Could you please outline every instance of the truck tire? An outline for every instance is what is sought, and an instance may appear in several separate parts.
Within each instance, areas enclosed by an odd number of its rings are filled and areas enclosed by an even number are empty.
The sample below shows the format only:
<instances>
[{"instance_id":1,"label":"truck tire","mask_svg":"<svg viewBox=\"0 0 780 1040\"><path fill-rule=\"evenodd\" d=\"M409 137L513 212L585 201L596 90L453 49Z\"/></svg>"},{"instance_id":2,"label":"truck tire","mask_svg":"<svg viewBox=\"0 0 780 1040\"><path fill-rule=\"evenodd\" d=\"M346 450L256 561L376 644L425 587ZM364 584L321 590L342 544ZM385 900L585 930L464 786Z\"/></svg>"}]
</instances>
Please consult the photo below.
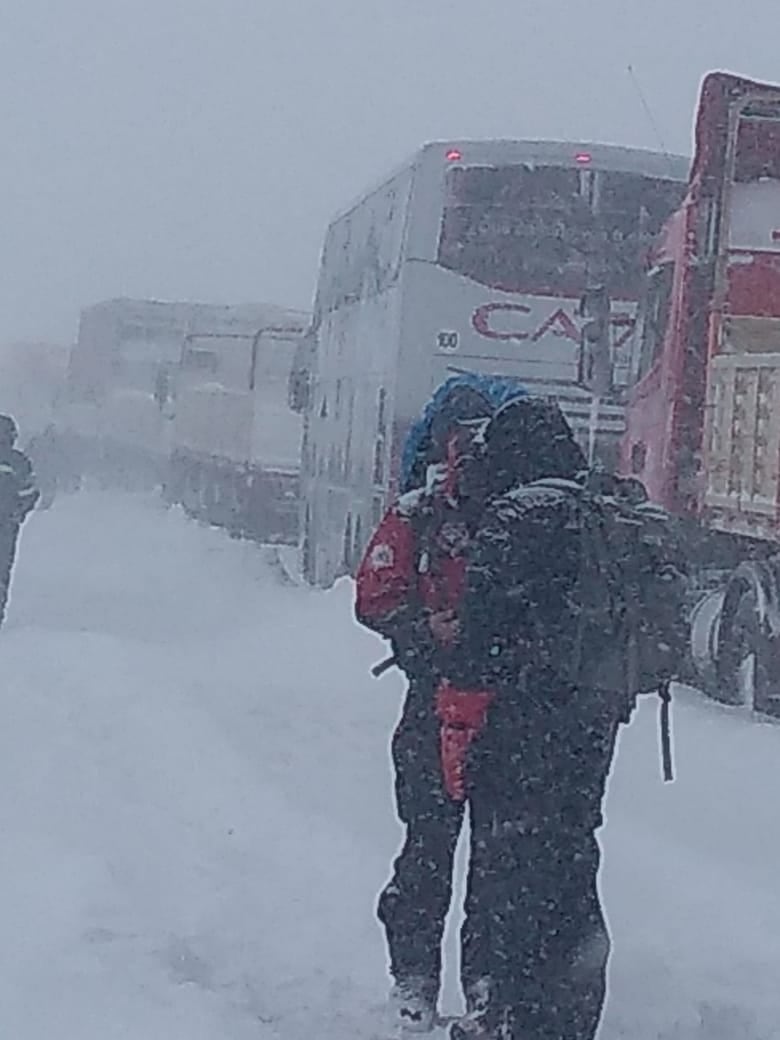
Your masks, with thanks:
<instances>
[{"instance_id":1,"label":"truck tire","mask_svg":"<svg viewBox=\"0 0 780 1040\"><path fill-rule=\"evenodd\" d=\"M712 694L723 704L745 704L754 710L770 714L780 714L780 675L776 666L780 660L780 638L775 619L779 571L772 561L751 561L737 566L726 587L717 627Z\"/></svg>"},{"instance_id":2,"label":"truck tire","mask_svg":"<svg viewBox=\"0 0 780 1040\"><path fill-rule=\"evenodd\" d=\"M348 576L352 574L353 567L352 564L353 542L352 529L352 520L351 515L347 515L343 536L341 568L339 576Z\"/></svg>"},{"instance_id":3,"label":"truck tire","mask_svg":"<svg viewBox=\"0 0 780 1040\"><path fill-rule=\"evenodd\" d=\"M301 552L302 568L304 579L309 585L314 585L316 579L314 563L314 554L312 542L312 522L311 511L307 505L305 512L301 545Z\"/></svg>"},{"instance_id":4,"label":"truck tire","mask_svg":"<svg viewBox=\"0 0 780 1040\"><path fill-rule=\"evenodd\" d=\"M359 514L355 524L352 551L352 571L354 577L361 561L364 547L363 540L362 518Z\"/></svg>"}]
</instances>

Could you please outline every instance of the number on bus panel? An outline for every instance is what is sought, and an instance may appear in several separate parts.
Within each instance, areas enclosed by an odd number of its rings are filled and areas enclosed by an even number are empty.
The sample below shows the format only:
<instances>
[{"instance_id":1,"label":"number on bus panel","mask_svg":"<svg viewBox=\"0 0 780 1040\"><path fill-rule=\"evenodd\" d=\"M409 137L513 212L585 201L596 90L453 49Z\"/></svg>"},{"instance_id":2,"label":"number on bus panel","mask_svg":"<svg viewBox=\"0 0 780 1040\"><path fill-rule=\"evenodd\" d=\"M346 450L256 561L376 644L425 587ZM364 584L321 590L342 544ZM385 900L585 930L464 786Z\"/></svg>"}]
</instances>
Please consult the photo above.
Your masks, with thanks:
<instances>
[{"instance_id":1,"label":"number on bus panel","mask_svg":"<svg viewBox=\"0 0 780 1040\"><path fill-rule=\"evenodd\" d=\"M457 331L449 331L445 330L439 332L437 336L437 345L439 350L450 352L457 351L459 344L459 335Z\"/></svg>"}]
</instances>

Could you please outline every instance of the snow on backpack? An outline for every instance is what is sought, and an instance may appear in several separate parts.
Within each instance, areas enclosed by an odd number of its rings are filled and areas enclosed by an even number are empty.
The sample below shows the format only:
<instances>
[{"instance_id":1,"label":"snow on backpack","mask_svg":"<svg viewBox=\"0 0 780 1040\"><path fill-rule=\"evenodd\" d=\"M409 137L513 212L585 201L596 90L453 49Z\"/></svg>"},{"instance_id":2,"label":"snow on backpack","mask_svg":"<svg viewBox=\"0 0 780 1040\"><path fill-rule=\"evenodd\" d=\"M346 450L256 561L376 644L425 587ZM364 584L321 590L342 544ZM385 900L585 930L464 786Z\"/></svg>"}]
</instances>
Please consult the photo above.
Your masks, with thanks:
<instances>
[{"instance_id":1,"label":"snow on backpack","mask_svg":"<svg viewBox=\"0 0 780 1040\"><path fill-rule=\"evenodd\" d=\"M552 487L570 494L574 525L579 529L581 541L579 572L571 600L573 639L563 667L573 685L600 690L622 701L626 722L639 695L657 692L662 701L661 724L665 779L671 779L671 758L669 728L669 684L681 674L687 646L686 581L684 558L671 515L649 502L640 483L592 472L581 481L541 480L526 487Z\"/></svg>"},{"instance_id":2,"label":"snow on backpack","mask_svg":"<svg viewBox=\"0 0 780 1040\"><path fill-rule=\"evenodd\" d=\"M579 665L592 673L590 677L598 686L624 691L629 698L657 691L679 674L685 653L687 633L685 610L686 582L683 557L670 514L648 502L643 487L636 482L611 478L607 481L595 474L595 487L582 484L577 503L582 543L580 574L577 582L576 601L581 613L578 634ZM588 651L587 641L601 630L613 648L599 663Z\"/></svg>"}]
</instances>

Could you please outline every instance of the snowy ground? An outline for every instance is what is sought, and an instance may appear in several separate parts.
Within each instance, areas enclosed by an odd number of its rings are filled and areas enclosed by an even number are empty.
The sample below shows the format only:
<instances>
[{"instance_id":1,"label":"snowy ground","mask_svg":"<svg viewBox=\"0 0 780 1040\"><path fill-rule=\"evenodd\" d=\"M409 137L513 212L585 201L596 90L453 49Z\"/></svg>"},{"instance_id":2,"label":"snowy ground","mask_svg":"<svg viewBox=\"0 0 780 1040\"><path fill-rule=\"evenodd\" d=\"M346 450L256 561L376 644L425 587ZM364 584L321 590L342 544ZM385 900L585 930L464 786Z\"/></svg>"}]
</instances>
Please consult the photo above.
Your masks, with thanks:
<instances>
[{"instance_id":1,"label":"snowy ground","mask_svg":"<svg viewBox=\"0 0 780 1040\"><path fill-rule=\"evenodd\" d=\"M372 1036L386 984L383 944L371 910L401 833L392 815L387 739L399 707L400 681L393 673L376 682L367 673L383 647L351 622L348 584L324 594L281 584L260 553L138 499L86 494L30 518L23 537L8 623L0 638L4 682L0 753L0 1038L12 1040L245 1040L344 1040ZM615 944L604 1040L763 1040L780 1036L780 907L775 880L780 868L780 822L772 800L780 775L780 726L759 723L682 693L674 713L678 781L666 786L659 780L655 704L647 702L622 740L608 798L603 886ZM446 999L458 1007L452 962Z\"/></svg>"}]
</instances>

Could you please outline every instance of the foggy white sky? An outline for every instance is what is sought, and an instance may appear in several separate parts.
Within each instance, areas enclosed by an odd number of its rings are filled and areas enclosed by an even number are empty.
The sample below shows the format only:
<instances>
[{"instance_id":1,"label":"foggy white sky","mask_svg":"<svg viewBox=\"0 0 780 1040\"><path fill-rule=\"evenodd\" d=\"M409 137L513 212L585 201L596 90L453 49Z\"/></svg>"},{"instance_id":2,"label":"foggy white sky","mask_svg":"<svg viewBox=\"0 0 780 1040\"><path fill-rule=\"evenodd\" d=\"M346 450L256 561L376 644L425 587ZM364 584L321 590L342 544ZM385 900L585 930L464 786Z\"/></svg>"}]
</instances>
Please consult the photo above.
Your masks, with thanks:
<instances>
[{"instance_id":1,"label":"foggy white sky","mask_svg":"<svg viewBox=\"0 0 780 1040\"><path fill-rule=\"evenodd\" d=\"M332 212L427 139L460 136L571 137L656 147L657 141L625 69L633 64L670 151L689 152L692 113L699 79L709 69L725 68L761 79L779 80L780 0L753 0L745 11L731 0L341 0L0 0L0 120L3 147L0 180L3 274L0 284L0 339L37 337L70 341L81 305L116 295L232 301L265 300L309 308L323 230Z\"/></svg>"}]
</instances>

